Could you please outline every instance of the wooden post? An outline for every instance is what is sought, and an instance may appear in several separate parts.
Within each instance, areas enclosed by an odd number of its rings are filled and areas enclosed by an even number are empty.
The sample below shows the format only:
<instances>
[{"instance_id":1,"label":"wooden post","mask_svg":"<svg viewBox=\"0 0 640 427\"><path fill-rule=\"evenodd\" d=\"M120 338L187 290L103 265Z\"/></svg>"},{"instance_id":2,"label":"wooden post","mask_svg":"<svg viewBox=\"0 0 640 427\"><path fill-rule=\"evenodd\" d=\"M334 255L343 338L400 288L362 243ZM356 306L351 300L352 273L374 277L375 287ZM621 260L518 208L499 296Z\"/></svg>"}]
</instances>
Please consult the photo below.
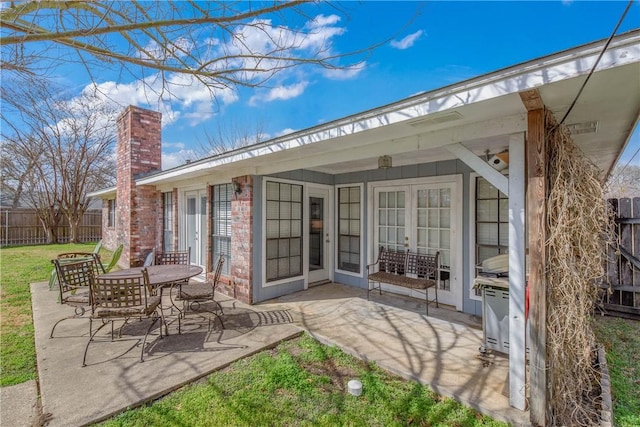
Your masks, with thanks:
<instances>
[{"instance_id":1,"label":"wooden post","mask_svg":"<svg viewBox=\"0 0 640 427\"><path fill-rule=\"evenodd\" d=\"M533 426L547 426L546 410L547 404L546 331L546 251L545 247L546 235L546 199L547 195L546 174L547 151L545 129L545 114L544 105L536 89L520 94L524 104L528 111L528 126L526 148L528 175L527 200L527 208L529 247L529 280L530 302L529 316L530 328L530 419Z\"/></svg>"}]
</instances>

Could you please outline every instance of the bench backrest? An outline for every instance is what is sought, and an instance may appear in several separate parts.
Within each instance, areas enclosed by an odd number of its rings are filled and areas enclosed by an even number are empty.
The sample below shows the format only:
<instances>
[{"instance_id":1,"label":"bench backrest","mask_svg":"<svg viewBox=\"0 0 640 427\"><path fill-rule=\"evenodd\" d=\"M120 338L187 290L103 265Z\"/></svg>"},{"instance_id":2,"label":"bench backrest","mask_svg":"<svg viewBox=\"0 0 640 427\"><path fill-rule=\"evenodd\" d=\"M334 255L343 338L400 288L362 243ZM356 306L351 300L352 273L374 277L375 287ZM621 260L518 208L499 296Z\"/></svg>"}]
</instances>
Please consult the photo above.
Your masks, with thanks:
<instances>
[{"instance_id":1,"label":"bench backrest","mask_svg":"<svg viewBox=\"0 0 640 427\"><path fill-rule=\"evenodd\" d=\"M379 270L377 271L392 273L401 275L405 275L405 267L406 261L405 257L406 253L404 251L402 252L391 251L383 247L380 247L379 258Z\"/></svg>"},{"instance_id":2,"label":"bench backrest","mask_svg":"<svg viewBox=\"0 0 640 427\"><path fill-rule=\"evenodd\" d=\"M378 259L379 266L378 271L411 276L421 278L436 279L439 265L439 251L435 255L423 254L406 251L397 251L389 250L381 246L380 249Z\"/></svg>"},{"instance_id":3,"label":"bench backrest","mask_svg":"<svg viewBox=\"0 0 640 427\"><path fill-rule=\"evenodd\" d=\"M422 254L411 252L407 252L406 259L406 274L421 278L436 279L438 269L439 257L439 251L434 255Z\"/></svg>"}]
</instances>

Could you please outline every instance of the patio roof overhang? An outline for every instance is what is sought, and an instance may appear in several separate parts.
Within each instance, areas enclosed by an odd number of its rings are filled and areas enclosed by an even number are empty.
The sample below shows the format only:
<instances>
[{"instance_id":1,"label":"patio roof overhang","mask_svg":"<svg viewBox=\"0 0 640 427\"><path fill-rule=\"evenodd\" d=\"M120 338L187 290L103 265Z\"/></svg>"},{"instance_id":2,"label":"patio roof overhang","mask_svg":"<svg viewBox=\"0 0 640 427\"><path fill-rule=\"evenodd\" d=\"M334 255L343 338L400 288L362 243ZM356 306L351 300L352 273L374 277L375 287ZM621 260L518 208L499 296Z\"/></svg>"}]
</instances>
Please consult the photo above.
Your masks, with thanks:
<instances>
[{"instance_id":1,"label":"patio roof overhang","mask_svg":"<svg viewBox=\"0 0 640 427\"><path fill-rule=\"evenodd\" d=\"M138 185L179 186L180 182L206 176L209 183L229 181L232 177L250 174L264 175L303 168L333 174L377 168L379 155L391 155L395 166L455 159L456 155L447 146L460 143L479 156L507 149L512 135L526 131L526 109L520 96L522 92L537 89L544 104L560 120L566 113L606 43L599 41L508 68L454 85L415 96L402 101L278 138L140 178L136 181ZM574 140L587 156L601 168L604 178L616 163L629 140L638 120L640 107L640 29L615 37L564 124L575 126Z\"/></svg>"}]
</instances>

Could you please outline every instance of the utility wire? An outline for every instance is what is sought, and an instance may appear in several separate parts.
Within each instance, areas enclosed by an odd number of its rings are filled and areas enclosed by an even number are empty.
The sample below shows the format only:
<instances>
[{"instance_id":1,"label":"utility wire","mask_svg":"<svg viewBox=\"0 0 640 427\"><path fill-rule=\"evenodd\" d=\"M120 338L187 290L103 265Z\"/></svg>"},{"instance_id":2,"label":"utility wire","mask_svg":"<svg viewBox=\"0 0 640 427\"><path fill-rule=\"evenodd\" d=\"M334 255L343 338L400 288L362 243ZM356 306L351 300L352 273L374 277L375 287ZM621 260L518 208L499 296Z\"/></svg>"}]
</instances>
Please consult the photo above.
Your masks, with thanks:
<instances>
[{"instance_id":1,"label":"utility wire","mask_svg":"<svg viewBox=\"0 0 640 427\"><path fill-rule=\"evenodd\" d=\"M627 5L616 26L605 44L592 68L586 78L576 96L562 119L557 126L562 125L574 107L587 83L591 77L608 47L623 21L627 14L634 0L630 0Z\"/></svg>"}]
</instances>

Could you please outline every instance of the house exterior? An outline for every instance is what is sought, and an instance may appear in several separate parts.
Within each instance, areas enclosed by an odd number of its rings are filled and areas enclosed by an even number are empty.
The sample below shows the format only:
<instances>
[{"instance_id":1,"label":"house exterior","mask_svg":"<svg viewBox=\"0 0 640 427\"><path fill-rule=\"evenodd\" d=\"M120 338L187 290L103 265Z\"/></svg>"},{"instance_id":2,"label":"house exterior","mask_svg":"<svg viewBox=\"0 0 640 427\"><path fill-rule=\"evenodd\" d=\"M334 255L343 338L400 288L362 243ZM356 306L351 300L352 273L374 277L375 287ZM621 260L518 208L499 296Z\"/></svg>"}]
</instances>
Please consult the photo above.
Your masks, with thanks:
<instances>
[{"instance_id":1,"label":"house exterior","mask_svg":"<svg viewBox=\"0 0 640 427\"><path fill-rule=\"evenodd\" d=\"M441 254L439 301L458 310L477 315L482 313L481 296L472 288L478 263L489 257L508 252L510 264L510 374L511 406L524 410L527 402L520 391L525 385L525 290L529 233L527 218L535 208L535 198L526 199L534 171L526 167L535 143L545 139L536 120L546 108L560 121L570 107L606 43L597 41L409 98L322 125L166 170L161 170L161 114L129 106L118 119L117 186L91 194L103 200L103 241L108 248L124 243L123 266L139 263L147 252L191 248L192 263L204 266L208 273L219 256L226 258L223 292L250 305L309 287L328 280L366 289L366 265L375 262L379 247ZM604 179L612 169L630 139L640 113L640 30L614 37L565 122L581 150L602 169Z\"/></svg>"}]
</instances>

